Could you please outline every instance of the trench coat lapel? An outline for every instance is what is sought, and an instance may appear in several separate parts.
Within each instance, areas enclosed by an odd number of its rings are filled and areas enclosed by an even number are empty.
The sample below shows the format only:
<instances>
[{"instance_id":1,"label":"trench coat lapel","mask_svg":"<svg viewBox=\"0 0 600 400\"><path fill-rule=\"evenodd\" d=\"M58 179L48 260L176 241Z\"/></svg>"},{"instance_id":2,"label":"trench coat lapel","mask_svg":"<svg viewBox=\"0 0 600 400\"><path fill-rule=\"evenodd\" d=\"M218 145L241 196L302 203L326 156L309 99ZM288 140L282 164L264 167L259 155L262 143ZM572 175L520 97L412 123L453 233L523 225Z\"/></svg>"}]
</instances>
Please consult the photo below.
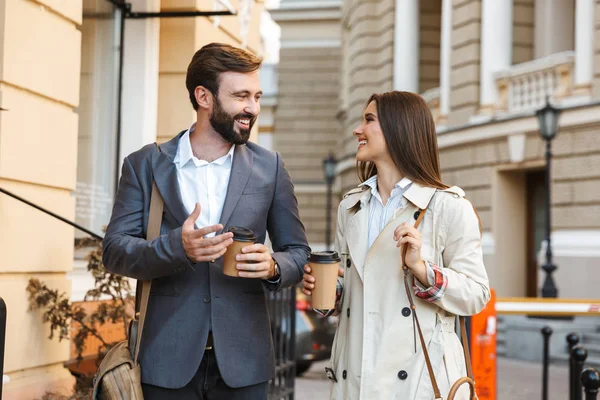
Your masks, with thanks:
<instances>
[{"instance_id":1,"label":"trench coat lapel","mask_svg":"<svg viewBox=\"0 0 600 400\"><path fill-rule=\"evenodd\" d=\"M160 145L161 152L155 152L152 157L152 170L153 176L160 194L164 201L165 208L170 212L177 221L182 225L187 218L188 214L182 200L180 187L178 182L176 166L174 162L174 158L177 152L179 140L185 132L185 130L167 142Z\"/></svg>"},{"instance_id":2,"label":"trench coat lapel","mask_svg":"<svg viewBox=\"0 0 600 400\"><path fill-rule=\"evenodd\" d=\"M346 238L349 252L359 275L362 281L363 277L364 267L368 250L368 229L369 207L368 205L371 194L367 189L360 197L357 202L349 205L348 208L351 208L355 206L360 202L360 209L349 218L346 229Z\"/></svg>"}]
</instances>

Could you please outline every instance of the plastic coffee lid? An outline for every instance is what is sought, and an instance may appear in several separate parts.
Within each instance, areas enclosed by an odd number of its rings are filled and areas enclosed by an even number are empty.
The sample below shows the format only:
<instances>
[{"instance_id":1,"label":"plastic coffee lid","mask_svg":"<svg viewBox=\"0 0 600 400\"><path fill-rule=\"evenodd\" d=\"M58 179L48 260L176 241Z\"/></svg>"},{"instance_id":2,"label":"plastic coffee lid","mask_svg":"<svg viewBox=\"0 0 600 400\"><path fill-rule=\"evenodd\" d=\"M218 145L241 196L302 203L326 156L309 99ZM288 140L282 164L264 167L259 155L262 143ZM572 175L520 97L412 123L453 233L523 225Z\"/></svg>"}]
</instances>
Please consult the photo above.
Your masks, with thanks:
<instances>
[{"instance_id":1,"label":"plastic coffee lid","mask_svg":"<svg viewBox=\"0 0 600 400\"><path fill-rule=\"evenodd\" d=\"M323 251L319 252L315 252L311 253L309 260L310 262L319 263L336 263L341 261L341 259L336 251Z\"/></svg>"},{"instance_id":2,"label":"plastic coffee lid","mask_svg":"<svg viewBox=\"0 0 600 400\"><path fill-rule=\"evenodd\" d=\"M233 233L234 235L233 239L237 241L246 242L255 242L256 238L254 233L252 230L241 227L239 227L231 226L228 231Z\"/></svg>"}]
</instances>

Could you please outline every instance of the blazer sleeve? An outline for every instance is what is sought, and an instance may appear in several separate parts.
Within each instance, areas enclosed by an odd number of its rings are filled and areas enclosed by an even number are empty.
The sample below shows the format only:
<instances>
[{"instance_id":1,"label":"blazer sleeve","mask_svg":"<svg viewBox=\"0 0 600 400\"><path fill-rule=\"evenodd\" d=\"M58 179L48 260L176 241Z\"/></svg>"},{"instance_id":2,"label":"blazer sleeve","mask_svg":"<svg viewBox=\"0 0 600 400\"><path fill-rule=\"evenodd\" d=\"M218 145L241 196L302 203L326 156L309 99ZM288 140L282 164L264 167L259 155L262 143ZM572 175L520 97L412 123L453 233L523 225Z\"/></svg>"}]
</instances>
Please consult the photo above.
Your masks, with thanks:
<instances>
[{"instance_id":1,"label":"blazer sleeve","mask_svg":"<svg viewBox=\"0 0 600 400\"><path fill-rule=\"evenodd\" d=\"M291 179L279 154L277 153L277 164L276 181L273 201L268 214L267 228L274 252L272 256L278 264L280 268L281 279L276 283L265 282L266 287L270 290L276 290L298 284L302 279L304 266L307 262L310 254L310 249L308 245L304 227L299 216L297 200L294 193L294 189Z\"/></svg>"},{"instance_id":2,"label":"blazer sleeve","mask_svg":"<svg viewBox=\"0 0 600 400\"><path fill-rule=\"evenodd\" d=\"M479 221L477 216L470 202L466 199L460 197L449 201L453 206L444 208L442 228L446 233L445 247L442 253L445 273L447 278L447 286L443 296L435 302L441 308L456 315L473 315L479 313L485 306L490 298L489 282L483 259Z\"/></svg>"},{"instance_id":3,"label":"blazer sleeve","mask_svg":"<svg viewBox=\"0 0 600 400\"><path fill-rule=\"evenodd\" d=\"M109 272L141 280L150 280L178 273L193 267L186 255L183 247L181 231L180 227L151 241L145 240L144 214L145 210L144 193L142 187L129 158L125 158L122 170L122 174L111 217L103 243L103 253L102 260L105 267Z\"/></svg>"}]
</instances>

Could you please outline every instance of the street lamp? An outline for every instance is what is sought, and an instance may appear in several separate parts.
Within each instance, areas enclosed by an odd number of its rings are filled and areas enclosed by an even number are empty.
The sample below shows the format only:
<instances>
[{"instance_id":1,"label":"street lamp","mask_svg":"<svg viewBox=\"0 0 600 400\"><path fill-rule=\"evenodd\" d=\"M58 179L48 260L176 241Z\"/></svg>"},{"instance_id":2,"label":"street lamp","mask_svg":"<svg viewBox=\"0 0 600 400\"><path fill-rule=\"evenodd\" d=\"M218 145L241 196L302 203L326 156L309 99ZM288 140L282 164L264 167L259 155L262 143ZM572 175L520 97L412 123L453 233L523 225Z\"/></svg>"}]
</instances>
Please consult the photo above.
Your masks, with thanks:
<instances>
[{"instance_id":1,"label":"street lamp","mask_svg":"<svg viewBox=\"0 0 600 400\"><path fill-rule=\"evenodd\" d=\"M552 106L547 97L545 107L536 111L541 138L546 141L546 202L546 260L542 268L546 273L541 292L542 297L554 298L558 298L558 292L552 274L558 267L552 263L551 234L551 142L556 135L558 128L558 122L560 114L560 110Z\"/></svg>"},{"instance_id":2,"label":"street lamp","mask_svg":"<svg viewBox=\"0 0 600 400\"><path fill-rule=\"evenodd\" d=\"M323 160L323 168L326 182L327 186L326 217L326 250L330 250L331 240L331 220L332 198L332 187L335 179L336 173L336 169L337 161L334 156L332 152L330 152L328 157Z\"/></svg>"}]
</instances>

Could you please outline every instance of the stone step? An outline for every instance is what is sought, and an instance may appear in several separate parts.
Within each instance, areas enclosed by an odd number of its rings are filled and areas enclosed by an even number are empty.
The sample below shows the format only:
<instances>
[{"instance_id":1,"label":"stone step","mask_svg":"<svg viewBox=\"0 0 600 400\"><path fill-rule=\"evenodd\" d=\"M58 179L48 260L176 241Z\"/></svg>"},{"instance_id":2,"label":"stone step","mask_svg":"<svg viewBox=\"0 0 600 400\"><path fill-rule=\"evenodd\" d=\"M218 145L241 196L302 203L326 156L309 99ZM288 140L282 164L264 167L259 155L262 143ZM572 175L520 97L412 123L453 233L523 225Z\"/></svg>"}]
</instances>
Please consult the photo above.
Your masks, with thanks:
<instances>
[{"instance_id":1,"label":"stone step","mask_svg":"<svg viewBox=\"0 0 600 400\"><path fill-rule=\"evenodd\" d=\"M497 344L496 351L496 355L498 356L502 356L506 355L507 350L506 345L502 344Z\"/></svg>"},{"instance_id":2,"label":"stone step","mask_svg":"<svg viewBox=\"0 0 600 400\"><path fill-rule=\"evenodd\" d=\"M585 367L600 367L600 356L588 356L585 363ZM566 353L562 354L552 354L550 358L551 358L551 361L555 361L568 363L569 361L569 355Z\"/></svg>"},{"instance_id":3,"label":"stone step","mask_svg":"<svg viewBox=\"0 0 600 400\"><path fill-rule=\"evenodd\" d=\"M582 343L587 343L600 344L600 333L584 333L582 336Z\"/></svg>"}]
</instances>

